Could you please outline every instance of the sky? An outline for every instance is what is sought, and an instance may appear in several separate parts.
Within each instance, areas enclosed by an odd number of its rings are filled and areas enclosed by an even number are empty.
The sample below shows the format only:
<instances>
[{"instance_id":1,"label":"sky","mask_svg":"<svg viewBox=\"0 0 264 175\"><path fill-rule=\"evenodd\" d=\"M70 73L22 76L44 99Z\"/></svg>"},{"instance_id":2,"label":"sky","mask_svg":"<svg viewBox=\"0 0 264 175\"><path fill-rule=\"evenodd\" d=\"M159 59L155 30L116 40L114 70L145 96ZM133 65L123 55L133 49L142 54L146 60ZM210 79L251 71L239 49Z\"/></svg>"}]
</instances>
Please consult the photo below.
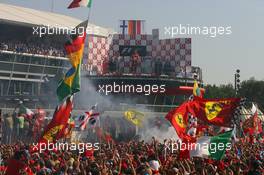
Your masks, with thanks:
<instances>
[{"instance_id":1,"label":"sky","mask_svg":"<svg viewBox=\"0 0 264 175\"><path fill-rule=\"evenodd\" d=\"M240 69L241 80L246 80L253 77L258 80L264 80L264 56L263 58L264 47L263 43L264 35L263 31L264 27L263 17L264 17L264 0L223 0L219 1L215 0L125 0L93 0L90 19L92 23L104 27L111 28L118 32L118 21L124 19L139 19L146 20L146 29L149 34L153 28L160 28L160 38L171 38L171 36L165 33L165 27L180 26L178 25L197 27L226 27L231 26L231 34L227 35L220 35L213 38L207 35L176 35L173 37L188 37L192 38L192 65L201 67L203 71L203 79L205 84L222 84L233 83L235 70ZM54 12L85 20L87 18L88 8L78 8L70 10L66 7L70 4L71 0L54 0ZM51 11L52 0L0 0L1 3L5 3L47 11Z\"/></svg>"}]
</instances>

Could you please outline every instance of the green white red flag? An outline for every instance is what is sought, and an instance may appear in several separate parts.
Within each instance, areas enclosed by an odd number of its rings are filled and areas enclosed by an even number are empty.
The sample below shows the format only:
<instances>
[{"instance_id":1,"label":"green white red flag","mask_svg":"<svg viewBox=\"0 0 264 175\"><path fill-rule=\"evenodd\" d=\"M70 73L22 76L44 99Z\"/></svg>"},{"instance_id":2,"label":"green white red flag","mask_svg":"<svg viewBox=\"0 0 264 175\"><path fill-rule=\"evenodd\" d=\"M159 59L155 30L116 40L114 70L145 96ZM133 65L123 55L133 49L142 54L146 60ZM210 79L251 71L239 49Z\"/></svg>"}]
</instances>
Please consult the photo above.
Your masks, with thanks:
<instances>
[{"instance_id":1,"label":"green white red flag","mask_svg":"<svg viewBox=\"0 0 264 175\"><path fill-rule=\"evenodd\" d=\"M68 7L68 9L80 7L86 7L90 8L92 4L92 0L73 0L73 1Z\"/></svg>"},{"instance_id":2,"label":"green white red flag","mask_svg":"<svg viewBox=\"0 0 264 175\"><path fill-rule=\"evenodd\" d=\"M20 114L24 116L25 118L30 119L33 117L34 113L33 111L26 107L25 107L22 103L19 108L18 114Z\"/></svg>"},{"instance_id":3,"label":"green white red flag","mask_svg":"<svg viewBox=\"0 0 264 175\"><path fill-rule=\"evenodd\" d=\"M190 150L190 157L195 157L210 158L216 160L221 160L225 154L226 150L230 150L232 145L231 144L231 139L233 131L229 131L222 134L215 136L209 137L211 136L204 136L197 139L196 144L200 145L200 147L195 147L198 149L194 149Z\"/></svg>"},{"instance_id":4,"label":"green white red flag","mask_svg":"<svg viewBox=\"0 0 264 175\"><path fill-rule=\"evenodd\" d=\"M180 156L185 156L179 158L185 158L198 157L216 160L221 160L224 156L227 150L231 150L232 146L231 142L231 138L233 135L233 130L214 136L203 136L196 139L196 141L190 142L183 142L181 146L181 151Z\"/></svg>"}]
</instances>

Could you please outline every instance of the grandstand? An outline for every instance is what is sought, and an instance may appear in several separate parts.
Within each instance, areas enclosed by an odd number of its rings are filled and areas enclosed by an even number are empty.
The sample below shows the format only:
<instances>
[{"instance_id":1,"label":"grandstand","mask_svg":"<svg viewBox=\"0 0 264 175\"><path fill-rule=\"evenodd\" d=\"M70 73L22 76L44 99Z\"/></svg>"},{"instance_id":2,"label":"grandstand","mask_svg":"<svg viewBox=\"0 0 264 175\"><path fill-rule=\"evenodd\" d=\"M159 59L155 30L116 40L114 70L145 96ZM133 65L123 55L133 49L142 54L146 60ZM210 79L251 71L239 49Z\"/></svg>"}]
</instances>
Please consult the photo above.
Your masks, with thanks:
<instances>
[{"instance_id":1,"label":"grandstand","mask_svg":"<svg viewBox=\"0 0 264 175\"><path fill-rule=\"evenodd\" d=\"M49 27L51 31L55 28L64 29L72 29L81 22L81 20L58 14L31 9L12 5L2 4L1 2L0 7L0 74L0 107L13 107L21 100L27 103L30 108L34 108L37 106L44 106L47 108L53 108L57 102L56 97L54 92L56 88L54 84L68 68L69 64L65 55L63 46L66 38L64 33L49 35L48 34L41 36L34 34L34 28ZM108 29L91 24L89 24L90 30L87 31L89 35L108 36L112 31Z\"/></svg>"},{"instance_id":2,"label":"grandstand","mask_svg":"<svg viewBox=\"0 0 264 175\"><path fill-rule=\"evenodd\" d=\"M82 91L76 95L82 98L94 93L94 89L98 91L99 86L110 84L114 82L133 85L156 84L166 86L166 92L162 94L154 93L147 96L139 93L122 93L106 95L100 94L107 102L114 98L115 103L109 106L103 103L108 114L120 115L119 111L126 109L132 105L152 111L160 112L162 114L178 104L192 93L192 89L194 77L195 75L200 83L202 83L202 70L198 67L193 67L191 63L191 38L183 38L159 39L157 30L153 30L152 34L145 34L133 36L116 34L113 30L97 26L93 24L89 24L90 29L87 30L88 38L84 55L82 69ZM64 33L56 34L45 34L40 37L38 34L34 34L34 29L42 27L51 30L58 29L60 31L66 28L72 29L82 21L80 20L63 15L5 4L0 4L0 96L0 108L6 108L13 109L22 99L27 107L34 109L39 106L48 109L53 109L58 103L55 92L57 84L62 76L69 68L69 63L65 55L63 45L65 42L66 37ZM135 51L141 50L139 53L140 61L133 61L134 53L123 53L122 50L130 50ZM77 101L75 107L77 109L85 109L88 105Z\"/></svg>"}]
</instances>

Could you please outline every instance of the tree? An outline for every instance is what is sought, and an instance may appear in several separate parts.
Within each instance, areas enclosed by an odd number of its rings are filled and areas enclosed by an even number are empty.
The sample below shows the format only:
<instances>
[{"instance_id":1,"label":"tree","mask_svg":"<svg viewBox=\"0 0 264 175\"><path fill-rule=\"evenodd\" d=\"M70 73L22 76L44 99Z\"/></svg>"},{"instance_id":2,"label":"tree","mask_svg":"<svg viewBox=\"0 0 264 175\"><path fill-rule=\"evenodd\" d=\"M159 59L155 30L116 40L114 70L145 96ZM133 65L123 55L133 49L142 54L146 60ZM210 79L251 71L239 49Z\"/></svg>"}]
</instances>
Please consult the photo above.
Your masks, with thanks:
<instances>
[{"instance_id":1,"label":"tree","mask_svg":"<svg viewBox=\"0 0 264 175\"><path fill-rule=\"evenodd\" d=\"M223 98L234 97L235 95L235 91L232 85L233 84L228 84L226 85L222 85L218 86L214 85L209 85L205 86L205 93L204 97L207 98Z\"/></svg>"},{"instance_id":2,"label":"tree","mask_svg":"<svg viewBox=\"0 0 264 175\"><path fill-rule=\"evenodd\" d=\"M263 109L264 105L264 81L258 81L253 78L250 79L245 81L244 80L241 84L241 88L239 92L239 95L243 97L246 97L247 100L252 102L256 102L257 103L259 108Z\"/></svg>"}]
</instances>

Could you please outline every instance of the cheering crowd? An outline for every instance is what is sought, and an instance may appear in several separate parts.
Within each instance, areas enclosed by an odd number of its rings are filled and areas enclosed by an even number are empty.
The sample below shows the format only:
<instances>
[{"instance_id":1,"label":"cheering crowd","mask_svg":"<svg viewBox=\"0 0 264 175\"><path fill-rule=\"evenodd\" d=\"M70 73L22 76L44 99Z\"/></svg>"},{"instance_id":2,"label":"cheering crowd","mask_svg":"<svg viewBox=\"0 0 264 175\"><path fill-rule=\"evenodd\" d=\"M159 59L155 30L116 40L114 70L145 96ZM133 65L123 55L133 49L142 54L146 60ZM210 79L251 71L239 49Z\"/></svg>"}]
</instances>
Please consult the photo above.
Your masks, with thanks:
<instances>
[{"instance_id":1,"label":"cheering crowd","mask_svg":"<svg viewBox=\"0 0 264 175\"><path fill-rule=\"evenodd\" d=\"M72 104L72 98L68 97L65 102L54 111L53 119L49 122L44 122L44 110L39 108L34 113L21 104L18 110L14 110L13 114L5 114L1 120L1 125L4 131L2 144L0 146L1 157L0 174L11 175L45 175L49 174L60 175L148 175L241 175L260 175L264 174L264 148L263 131L258 126L259 122L257 112L250 118L248 128L253 131L241 135L234 129L228 132L233 134L227 141L232 143L229 149L224 148L223 154L216 150L216 154L222 154L221 159L213 158L209 158L210 154L205 153L203 148L198 150L200 154L191 154L192 148L183 151L180 140L165 139L161 138L153 132L151 141L142 133L141 137L135 134L139 134L131 128L127 129L125 123L121 125L126 128L126 133L122 128L116 129L121 126L115 121L113 117L103 117L100 121L98 125L91 123L97 123L96 116L96 107L92 107L84 117L79 117L83 122L84 118L91 119L86 121L88 129L72 133L71 128L69 122L71 118ZM229 131L222 130L218 131L208 125L204 126L194 118L190 116L188 125L187 132L181 140L185 143L185 138L195 137L204 138L214 138L218 141L224 143L225 137L220 137L220 135ZM153 125L144 129L150 129L154 127L161 132L165 132L164 127L168 128L166 124L158 122L158 118L151 117ZM60 143L78 144L78 147L64 148L66 147L47 147L50 142L54 144L54 140ZM182 124L180 118L170 118L172 113L174 117L175 110L171 110L165 118L175 125L174 119L178 124ZM85 145L90 142L92 146L88 148L79 147L83 141ZM65 118L66 115L70 117L63 124L59 123L59 119ZM196 134L191 133L192 126L197 129ZM76 139L79 134L85 135L86 138ZM44 149L38 146L43 143L48 149ZM174 126L175 130L179 132L180 127ZM192 104L199 101L187 101ZM211 141L203 143L211 144ZM188 144L196 142L189 141ZM178 110L187 103L184 103ZM146 122L151 125L146 118Z\"/></svg>"},{"instance_id":2,"label":"cheering crowd","mask_svg":"<svg viewBox=\"0 0 264 175\"><path fill-rule=\"evenodd\" d=\"M18 113L6 113L2 115L2 120L0 125L2 129L0 130L1 138L2 143L7 144L12 144L17 141L21 141L26 143L30 143L37 140L44 129L50 121L47 117L41 118L37 113L30 118L26 117L22 114ZM136 135L135 127L127 122L121 118L111 118L108 116L100 120L103 129L107 131L112 135L115 140L120 141L127 141L132 138ZM93 129L88 128L88 133L85 139L88 138L96 141L96 134L93 133Z\"/></svg>"},{"instance_id":3,"label":"cheering crowd","mask_svg":"<svg viewBox=\"0 0 264 175\"><path fill-rule=\"evenodd\" d=\"M179 149L172 149L171 145L180 143L175 140L167 140L159 141L153 137L151 141L147 142L142 139L136 138L129 141L118 141L114 139L106 139L102 137L99 141L100 145L98 150L88 149L83 152L77 150L61 150L57 149L41 152L32 150L32 145L26 143L31 143L29 135L24 135L25 133L18 127L19 134L14 142L0 145L1 160L0 170L0 174L15 175L21 174L26 175L49 175L47 174L70 175L76 174L85 175L115 175L150 175L154 174L161 175L186 175L190 174L197 175L211 175L220 174L237 175L241 174L252 175L260 175L264 174L264 146L263 137L245 137L231 141L233 142L232 149L227 151L224 158L219 161L195 157L193 158L183 157ZM5 115L5 121L12 121L9 117ZM29 140L21 139L27 137Z\"/></svg>"},{"instance_id":4,"label":"cheering crowd","mask_svg":"<svg viewBox=\"0 0 264 175\"><path fill-rule=\"evenodd\" d=\"M242 139L234 144L232 150L228 151L225 157L220 161L215 161L211 159L194 158L188 159L181 159L179 156L179 151L172 151L168 148L168 144L177 142L170 140L164 140L164 142L159 142L153 138L152 142L148 143L141 141L136 141L113 143L108 143L101 142L99 151L87 150L81 154L77 151L62 151L58 150L50 151L45 151L44 153L32 152L29 146L22 143L18 143L10 145L1 145L0 150L2 158L1 171L0 175L5 173L9 174L16 175L19 169L19 174L31 174L44 175L48 174L69 175L77 174L84 175L110 175L114 174L119 175L150 175L154 174L161 175L185 175L189 174L206 175L222 174L235 175L243 174L252 175L260 175L264 173L264 164L263 155L260 151L263 147L263 142L257 141L252 143L245 139Z\"/></svg>"},{"instance_id":5,"label":"cheering crowd","mask_svg":"<svg viewBox=\"0 0 264 175\"><path fill-rule=\"evenodd\" d=\"M50 56L65 57L64 49L57 46L55 46L52 44L48 45L42 44L37 44L34 42L31 43L29 42L24 43L20 41L7 41L3 42L0 42L0 48L1 50L12 51L18 53L23 53L36 54Z\"/></svg>"},{"instance_id":6,"label":"cheering crowd","mask_svg":"<svg viewBox=\"0 0 264 175\"><path fill-rule=\"evenodd\" d=\"M14 114L8 114L8 113L2 115L1 128L1 136L2 134L1 142L6 144L10 144L16 142L14 141L18 141L31 142L37 138L43 129L47 121L43 121L43 122L38 118L37 120L38 115L35 115L31 118L30 119L21 114L17 114L13 113Z\"/></svg>"}]
</instances>

